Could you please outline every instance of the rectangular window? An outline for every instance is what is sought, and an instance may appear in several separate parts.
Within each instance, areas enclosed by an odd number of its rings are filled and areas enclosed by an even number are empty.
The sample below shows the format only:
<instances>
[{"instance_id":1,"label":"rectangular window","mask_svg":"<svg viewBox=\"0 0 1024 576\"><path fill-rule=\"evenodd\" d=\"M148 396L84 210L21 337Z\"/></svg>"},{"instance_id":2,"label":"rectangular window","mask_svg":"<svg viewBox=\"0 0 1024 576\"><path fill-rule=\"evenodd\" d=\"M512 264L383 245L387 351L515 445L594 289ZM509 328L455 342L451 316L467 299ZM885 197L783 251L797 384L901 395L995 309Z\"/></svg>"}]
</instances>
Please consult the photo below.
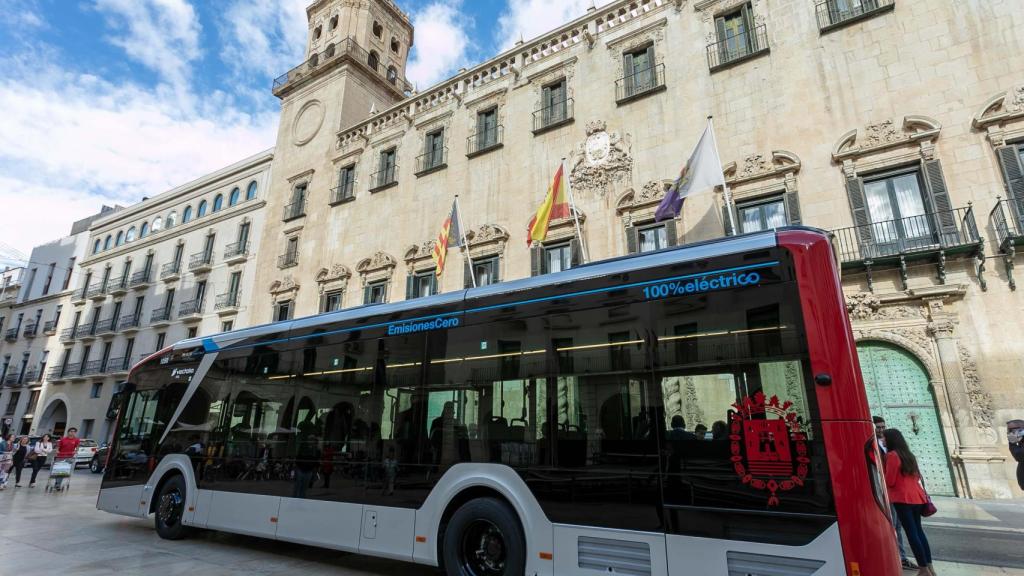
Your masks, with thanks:
<instances>
[{"instance_id":1,"label":"rectangular window","mask_svg":"<svg viewBox=\"0 0 1024 576\"><path fill-rule=\"evenodd\" d=\"M567 101L567 92L566 81L564 78L556 82L545 86L542 90L542 122L543 126L547 126L561 122L568 118Z\"/></svg>"},{"instance_id":2,"label":"rectangular window","mask_svg":"<svg viewBox=\"0 0 1024 576\"><path fill-rule=\"evenodd\" d=\"M41 390L31 390L29 399L25 413L28 414L33 414L37 406L39 398L40 398Z\"/></svg>"},{"instance_id":3,"label":"rectangular window","mask_svg":"<svg viewBox=\"0 0 1024 576\"><path fill-rule=\"evenodd\" d=\"M195 338L198 334L198 328L196 327L190 327L187 331L187 338Z\"/></svg>"},{"instance_id":4,"label":"rectangular window","mask_svg":"<svg viewBox=\"0 0 1024 576\"><path fill-rule=\"evenodd\" d=\"M101 397L102 393L102 382L97 382L92 384L90 394L90 398L96 399Z\"/></svg>"},{"instance_id":5,"label":"rectangular window","mask_svg":"<svg viewBox=\"0 0 1024 576\"><path fill-rule=\"evenodd\" d=\"M473 261L473 274L476 282L476 286L484 286L496 283L500 281L499 272L499 256L494 256L487 258L479 259Z\"/></svg>"},{"instance_id":6,"label":"rectangular window","mask_svg":"<svg viewBox=\"0 0 1024 576\"><path fill-rule=\"evenodd\" d=\"M208 262L212 261L213 252L214 248L215 236L214 234L208 234L205 239L203 254L203 261L208 263Z\"/></svg>"},{"instance_id":7,"label":"rectangular window","mask_svg":"<svg viewBox=\"0 0 1024 576\"><path fill-rule=\"evenodd\" d=\"M237 237L238 247L240 253L244 253L247 249L247 245L249 237L250 227L250 222L244 222L239 225Z\"/></svg>"},{"instance_id":8,"label":"rectangular window","mask_svg":"<svg viewBox=\"0 0 1024 576\"><path fill-rule=\"evenodd\" d=\"M664 224L660 224L637 229L638 248L639 252L646 252L658 250L668 246L668 241L666 227Z\"/></svg>"},{"instance_id":9,"label":"rectangular window","mask_svg":"<svg viewBox=\"0 0 1024 576\"><path fill-rule=\"evenodd\" d=\"M390 185L396 181L396 158L397 152L395 148L391 148L380 152L379 156L378 171L374 180L374 187L378 188Z\"/></svg>"},{"instance_id":10,"label":"rectangular window","mask_svg":"<svg viewBox=\"0 0 1024 576\"><path fill-rule=\"evenodd\" d=\"M184 249L184 244L177 244L175 247L172 262L173 260L175 270L180 270L180 266L182 261Z\"/></svg>"},{"instance_id":11,"label":"rectangular window","mask_svg":"<svg viewBox=\"0 0 1024 576\"><path fill-rule=\"evenodd\" d=\"M478 151L495 146L498 142L497 107L477 113L476 151Z\"/></svg>"},{"instance_id":12,"label":"rectangular window","mask_svg":"<svg viewBox=\"0 0 1024 576\"><path fill-rule=\"evenodd\" d=\"M230 321L226 321L222 322L221 331L222 332L228 332L232 330L233 328L233 321L228 320Z\"/></svg>"},{"instance_id":13,"label":"rectangular window","mask_svg":"<svg viewBox=\"0 0 1024 576\"><path fill-rule=\"evenodd\" d=\"M68 260L67 268L64 272L64 280L62 284L62 290L68 289L70 282L74 269L76 258L72 257Z\"/></svg>"},{"instance_id":14,"label":"rectangular window","mask_svg":"<svg viewBox=\"0 0 1024 576\"><path fill-rule=\"evenodd\" d=\"M94 419L83 419L82 422L79 437L84 439L88 439L92 438L94 426Z\"/></svg>"},{"instance_id":15,"label":"rectangular window","mask_svg":"<svg viewBox=\"0 0 1024 576\"><path fill-rule=\"evenodd\" d=\"M331 202L338 203L354 198L355 170L355 164L343 167L339 170L338 185L333 198Z\"/></svg>"},{"instance_id":16,"label":"rectangular window","mask_svg":"<svg viewBox=\"0 0 1024 576\"><path fill-rule=\"evenodd\" d=\"M411 275L409 279L410 285L410 289L407 298L416 298L429 296L436 293L436 274L434 270L425 272L421 272Z\"/></svg>"},{"instance_id":17,"label":"rectangular window","mask_svg":"<svg viewBox=\"0 0 1024 576\"><path fill-rule=\"evenodd\" d=\"M200 311L202 310L207 285L207 281L203 280L196 283L195 294L196 309Z\"/></svg>"},{"instance_id":18,"label":"rectangular window","mask_svg":"<svg viewBox=\"0 0 1024 576\"><path fill-rule=\"evenodd\" d=\"M175 293L175 289L171 288L166 291L165 300L165 310L170 310L172 309Z\"/></svg>"},{"instance_id":19,"label":"rectangular window","mask_svg":"<svg viewBox=\"0 0 1024 576\"><path fill-rule=\"evenodd\" d=\"M158 333L157 336L156 347L156 351L159 351L163 349L165 345L166 333Z\"/></svg>"},{"instance_id":20,"label":"rectangular window","mask_svg":"<svg viewBox=\"0 0 1024 576\"><path fill-rule=\"evenodd\" d=\"M425 140L425 148L422 163L421 161L420 171L425 171L440 167L445 163L445 154L444 139L445 133L443 128L427 134Z\"/></svg>"},{"instance_id":21,"label":"rectangular window","mask_svg":"<svg viewBox=\"0 0 1024 576\"><path fill-rule=\"evenodd\" d=\"M545 268L543 272L548 273L558 272L572 268L572 249L569 243L544 247Z\"/></svg>"},{"instance_id":22,"label":"rectangular window","mask_svg":"<svg viewBox=\"0 0 1024 576\"><path fill-rule=\"evenodd\" d=\"M233 272L229 278L228 294L231 301L237 304L236 300L239 294L241 275L241 271Z\"/></svg>"},{"instance_id":23,"label":"rectangular window","mask_svg":"<svg viewBox=\"0 0 1024 576\"><path fill-rule=\"evenodd\" d=\"M287 300L285 301L279 302L275 305L274 320L279 322L289 320L292 318L293 310L293 300Z\"/></svg>"},{"instance_id":24,"label":"rectangular window","mask_svg":"<svg viewBox=\"0 0 1024 576\"><path fill-rule=\"evenodd\" d=\"M343 290L333 290L325 293L322 299L321 308L320 312L328 312L340 310L342 307Z\"/></svg>"},{"instance_id":25,"label":"rectangular window","mask_svg":"<svg viewBox=\"0 0 1024 576\"><path fill-rule=\"evenodd\" d=\"M123 368L128 368L132 365L131 359L134 352L135 338L128 338L125 345L124 352L124 364Z\"/></svg>"},{"instance_id":26,"label":"rectangular window","mask_svg":"<svg viewBox=\"0 0 1024 576\"><path fill-rule=\"evenodd\" d=\"M386 302L387 290L387 280L382 280L380 281L372 282L367 284L364 289L364 304L373 304Z\"/></svg>"},{"instance_id":27,"label":"rectangular window","mask_svg":"<svg viewBox=\"0 0 1024 576\"><path fill-rule=\"evenodd\" d=\"M5 413L8 414L13 414L16 410L17 405L20 398L21 391L13 391L10 396L8 402Z\"/></svg>"},{"instance_id":28,"label":"rectangular window","mask_svg":"<svg viewBox=\"0 0 1024 576\"><path fill-rule=\"evenodd\" d=\"M657 86L656 63L654 46L651 45L641 49L625 53L623 59L624 76L623 81L623 91L620 95L621 98L628 98L652 90Z\"/></svg>"},{"instance_id":29,"label":"rectangular window","mask_svg":"<svg viewBox=\"0 0 1024 576\"><path fill-rule=\"evenodd\" d=\"M712 61L713 65L721 65L757 52L762 48L754 32L755 27L751 3L746 3L736 10L716 17L716 27L717 41L714 47L717 57L717 62Z\"/></svg>"},{"instance_id":30,"label":"rectangular window","mask_svg":"<svg viewBox=\"0 0 1024 576\"><path fill-rule=\"evenodd\" d=\"M51 284L53 279L56 263L52 262L48 268L47 277L43 286L42 294L46 296L49 292Z\"/></svg>"},{"instance_id":31,"label":"rectangular window","mask_svg":"<svg viewBox=\"0 0 1024 576\"><path fill-rule=\"evenodd\" d=\"M872 234L876 244L881 245L899 243L906 240L914 240L926 244L931 241L933 227L932 216L928 212L922 192L922 186L918 172L914 170L906 173L885 176L875 179L865 178L864 190L868 214L872 224Z\"/></svg>"},{"instance_id":32,"label":"rectangular window","mask_svg":"<svg viewBox=\"0 0 1024 576\"><path fill-rule=\"evenodd\" d=\"M738 204L737 211L739 218L739 225L741 233L748 233L777 228L787 225L787 217L783 197L779 196L764 200Z\"/></svg>"}]
</instances>

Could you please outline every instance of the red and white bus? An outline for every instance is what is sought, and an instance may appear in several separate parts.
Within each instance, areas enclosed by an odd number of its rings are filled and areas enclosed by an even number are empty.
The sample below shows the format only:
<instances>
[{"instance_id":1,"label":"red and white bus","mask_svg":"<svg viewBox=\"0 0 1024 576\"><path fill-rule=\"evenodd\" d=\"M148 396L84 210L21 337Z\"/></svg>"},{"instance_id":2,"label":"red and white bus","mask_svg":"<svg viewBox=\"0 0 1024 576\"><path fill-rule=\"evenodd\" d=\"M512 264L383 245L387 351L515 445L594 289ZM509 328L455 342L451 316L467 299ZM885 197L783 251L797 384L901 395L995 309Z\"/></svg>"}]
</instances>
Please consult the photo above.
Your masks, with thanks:
<instances>
[{"instance_id":1,"label":"red and white bus","mask_svg":"<svg viewBox=\"0 0 1024 576\"><path fill-rule=\"evenodd\" d=\"M116 432L97 508L130 516L155 516L156 530L164 538L181 538L194 526L441 566L451 575L796 575L895 576L901 573L867 402L829 236L819 231L793 227L578 266L567 271L400 302L361 307L180 342L136 365L119 397Z\"/></svg>"}]
</instances>

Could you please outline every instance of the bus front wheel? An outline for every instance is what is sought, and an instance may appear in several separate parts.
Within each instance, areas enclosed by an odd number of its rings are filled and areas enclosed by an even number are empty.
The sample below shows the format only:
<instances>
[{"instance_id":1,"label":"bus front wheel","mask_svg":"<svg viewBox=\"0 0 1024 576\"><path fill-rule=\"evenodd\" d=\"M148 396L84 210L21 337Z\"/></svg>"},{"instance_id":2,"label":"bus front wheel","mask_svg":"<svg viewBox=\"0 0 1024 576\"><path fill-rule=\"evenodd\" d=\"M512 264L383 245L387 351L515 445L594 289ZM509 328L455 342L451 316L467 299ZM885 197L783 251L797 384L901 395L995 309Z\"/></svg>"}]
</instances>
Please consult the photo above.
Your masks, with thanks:
<instances>
[{"instance_id":1,"label":"bus front wheel","mask_svg":"<svg viewBox=\"0 0 1024 576\"><path fill-rule=\"evenodd\" d=\"M187 533L187 528L182 522L184 514L185 505L186 485L183 477L176 474L163 484L157 498L155 514L155 525L158 535L163 539L176 540L185 537Z\"/></svg>"},{"instance_id":2,"label":"bus front wheel","mask_svg":"<svg viewBox=\"0 0 1024 576\"><path fill-rule=\"evenodd\" d=\"M524 536L515 512L505 502L492 498L478 498L468 502L458 509L447 524L444 535L443 552L444 565L448 576L518 576L524 573L526 545Z\"/></svg>"}]
</instances>

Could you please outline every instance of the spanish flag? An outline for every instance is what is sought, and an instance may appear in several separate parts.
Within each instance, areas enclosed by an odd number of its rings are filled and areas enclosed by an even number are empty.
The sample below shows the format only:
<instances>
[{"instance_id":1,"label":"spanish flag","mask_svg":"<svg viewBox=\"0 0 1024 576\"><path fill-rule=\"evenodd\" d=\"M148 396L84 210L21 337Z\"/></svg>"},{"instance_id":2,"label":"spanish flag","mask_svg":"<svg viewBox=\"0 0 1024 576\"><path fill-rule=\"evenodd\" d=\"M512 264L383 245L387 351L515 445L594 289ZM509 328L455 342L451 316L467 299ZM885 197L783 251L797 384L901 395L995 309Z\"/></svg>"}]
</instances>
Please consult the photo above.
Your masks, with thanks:
<instances>
[{"instance_id":1,"label":"spanish flag","mask_svg":"<svg viewBox=\"0 0 1024 576\"><path fill-rule=\"evenodd\" d=\"M449 245L458 247L460 245L461 233L459 229L457 210L457 202L453 202L452 210L444 221L435 243L432 257L436 265L436 273L439 277L443 272L446 260L447 253Z\"/></svg>"},{"instance_id":2,"label":"spanish flag","mask_svg":"<svg viewBox=\"0 0 1024 576\"><path fill-rule=\"evenodd\" d=\"M563 170L565 165L561 163L550 186L544 201L531 221L528 230L528 246L532 245L533 241L543 241L546 237L551 219L562 219L570 217L570 208L567 200L566 187Z\"/></svg>"}]
</instances>

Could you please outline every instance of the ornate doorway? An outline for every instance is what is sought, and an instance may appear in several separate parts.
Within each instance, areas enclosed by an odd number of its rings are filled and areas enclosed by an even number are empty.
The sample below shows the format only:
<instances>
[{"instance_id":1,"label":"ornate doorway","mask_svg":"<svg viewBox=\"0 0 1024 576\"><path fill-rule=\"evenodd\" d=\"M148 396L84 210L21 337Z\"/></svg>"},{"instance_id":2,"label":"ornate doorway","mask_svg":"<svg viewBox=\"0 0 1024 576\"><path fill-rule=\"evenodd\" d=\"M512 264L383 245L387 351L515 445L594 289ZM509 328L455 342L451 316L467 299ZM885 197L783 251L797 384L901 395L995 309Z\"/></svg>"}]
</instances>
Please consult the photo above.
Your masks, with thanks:
<instances>
[{"instance_id":1,"label":"ornate doorway","mask_svg":"<svg viewBox=\"0 0 1024 576\"><path fill-rule=\"evenodd\" d=\"M858 345L858 353L872 414L883 417L889 427L897 428L903 433L918 461L930 493L938 495L955 495L951 467L934 397L929 387L929 378L925 369L915 357L904 349L882 342L863 342Z\"/></svg>"}]
</instances>

